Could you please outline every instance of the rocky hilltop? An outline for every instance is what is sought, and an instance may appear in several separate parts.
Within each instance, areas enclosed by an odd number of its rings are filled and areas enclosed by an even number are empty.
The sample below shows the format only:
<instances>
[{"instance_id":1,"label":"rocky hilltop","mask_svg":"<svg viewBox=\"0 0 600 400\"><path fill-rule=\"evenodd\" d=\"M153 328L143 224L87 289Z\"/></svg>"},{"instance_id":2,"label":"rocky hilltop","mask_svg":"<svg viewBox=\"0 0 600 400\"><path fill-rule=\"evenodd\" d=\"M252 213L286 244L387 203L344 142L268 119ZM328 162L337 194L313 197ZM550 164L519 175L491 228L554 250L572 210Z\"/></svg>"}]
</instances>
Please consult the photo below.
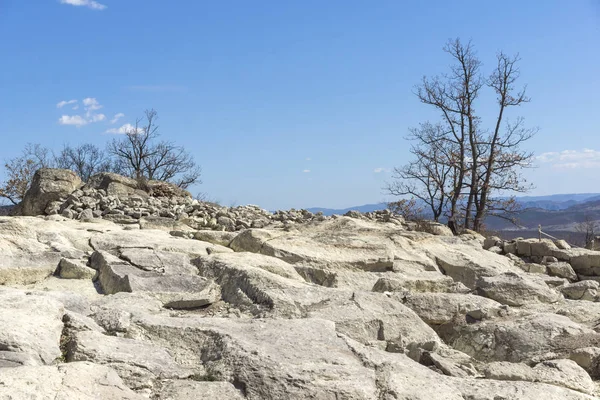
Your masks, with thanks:
<instances>
[{"instance_id":1,"label":"rocky hilltop","mask_svg":"<svg viewBox=\"0 0 600 400\"><path fill-rule=\"evenodd\" d=\"M102 174L83 184L74 174L63 170L40 170L22 204L8 217L0 217L0 399L214 399L423 400L594 399L600 392L600 304L600 252L571 248L567 243L520 239L508 242L468 232L454 237L443 225L410 223L387 212L327 217L298 210L270 213L253 206L226 208L195 201L188 194L160 181L140 183L112 174Z\"/></svg>"}]
</instances>

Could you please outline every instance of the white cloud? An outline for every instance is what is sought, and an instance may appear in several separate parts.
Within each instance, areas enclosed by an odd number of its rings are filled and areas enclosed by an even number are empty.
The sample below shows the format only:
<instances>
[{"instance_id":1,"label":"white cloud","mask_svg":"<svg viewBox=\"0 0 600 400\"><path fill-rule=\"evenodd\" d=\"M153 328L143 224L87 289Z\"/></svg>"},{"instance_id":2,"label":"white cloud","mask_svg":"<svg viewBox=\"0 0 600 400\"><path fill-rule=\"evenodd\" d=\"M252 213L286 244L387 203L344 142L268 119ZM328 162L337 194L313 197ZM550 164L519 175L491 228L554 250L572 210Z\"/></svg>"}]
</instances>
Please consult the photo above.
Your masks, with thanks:
<instances>
[{"instance_id":1,"label":"white cloud","mask_svg":"<svg viewBox=\"0 0 600 400\"><path fill-rule=\"evenodd\" d=\"M61 5L62 4L66 4L76 6L83 6L96 10L103 10L107 8L107 6L103 4L97 2L93 0L60 0Z\"/></svg>"},{"instance_id":2,"label":"white cloud","mask_svg":"<svg viewBox=\"0 0 600 400\"><path fill-rule=\"evenodd\" d=\"M106 115L95 111L103 108L96 98L89 97L82 100L83 108L86 114L80 115L64 115L59 118L59 123L63 125L71 125L79 127L89 124L103 121L107 119ZM77 100L70 100L68 101L62 101L57 104L57 108L61 108L66 105L75 104L75 106L71 109L76 110L80 108ZM115 117L119 115L118 113Z\"/></svg>"},{"instance_id":3,"label":"white cloud","mask_svg":"<svg viewBox=\"0 0 600 400\"><path fill-rule=\"evenodd\" d=\"M600 166L600 151L585 148L582 150L565 150L558 152L545 152L536 157L538 162L543 163L551 164L553 168L560 169L599 168Z\"/></svg>"},{"instance_id":4,"label":"white cloud","mask_svg":"<svg viewBox=\"0 0 600 400\"><path fill-rule=\"evenodd\" d=\"M78 115L72 116L64 115L59 118L59 124L64 125L71 125L79 127L88 124L89 121L88 121L84 118Z\"/></svg>"},{"instance_id":5,"label":"white cloud","mask_svg":"<svg viewBox=\"0 0 600 400\"><path fill-rule=\"evenodd\" d=\"M60 101L56 106L57 108L61 108L65 106L66 105L72 104L76 104L77 102L78 101L74 99L72 100L64 101Z\"/></svg>"},{"instance_id":6,"label":"white cloud","mask_svg":"<svg viewBox=\"0 0 600 400\"><path fill-rule=\"evenodd\" d=\"M372 171L375 173L389 172L391 170L388 168L379 167L377 168L376 168Z\"/></svg>"},{"instance_id":7,"label":"white cloud","mask_svg":"<svg viewBox=\"0 0 600 400\"><path fill-rule=\"evenodd\" d=\"M114 115L114 116L110 121L111 124L115 124L119 119L124 117L126 115L123 113L118 113Z\"/></svg>"},{"instance_id":8,"label":"white cloud","mask_svg":"<svg viewBox=\"0 0 600 400\"><path fill-rule=\"evenodd\" d=\"M312 172L308 169L305 169L301 172L305 173L309 173Z\"/></svg>"},{"instance_id":9,"label":"white cloud","mask_svg":"<svg viewBox=\"0 0 600 400\"><path fill-rule=\"evenodd\" d=\"M115 128L109 129L104 133L115 134L125 134L129 132L135 131L135 126L131 125L133 124L126 123L119 128ZM138 133L142 133L144 131L140 128L138 128Z\"/></svg>"},{"instance_id":10,"label":"white cloud","mask_svg":"<svg viewBox=\"0 0 600 400\"><path fill-rule=\"evenodd\" d=\"M92 111L100 109L104 106L100 105L96 98L86 98L84 99L83 100L83 104L86 111Z\"/></svg>"},{"instance_id":11,"label":"white cloud","mask_svg":"<svg viewBox=\"0 0 600 400\"><path fill-rule=\"evenodd\" d=\"M312 158L308 157L307 156L306 161L311 161L311 159Z\"/></svg>"},{"instance_id":12,"label":"white cloud","mask_svg":"<svg viewBox=\"0 0 600 400\"><path fill-rule=\"evenodd\" d=\"M89 122L98 122L102 121L106 119L106 117L105 115L100 113L101 114L93 114L90 116L89 117Z\"/></svg>"}]
</instances>

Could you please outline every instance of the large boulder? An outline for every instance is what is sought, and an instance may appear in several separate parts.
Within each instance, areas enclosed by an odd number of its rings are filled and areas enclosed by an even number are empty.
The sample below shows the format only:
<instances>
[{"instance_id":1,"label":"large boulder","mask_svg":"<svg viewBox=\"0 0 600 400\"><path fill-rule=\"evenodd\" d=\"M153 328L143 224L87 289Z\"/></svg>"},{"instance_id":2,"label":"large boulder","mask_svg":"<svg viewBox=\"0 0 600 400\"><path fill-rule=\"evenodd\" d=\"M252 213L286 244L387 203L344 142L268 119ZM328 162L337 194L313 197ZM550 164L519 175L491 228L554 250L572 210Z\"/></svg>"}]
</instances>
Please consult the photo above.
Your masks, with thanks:
<instances>
[{"instance_id":1,"label":"large boulder","mask_svg":"<svg viewBox=\"0 0 600 400\"><path fill-rule=\"evenodd\" d=\"M559 301L562 297L558 291L548 286L543 279L531 274L527 275L509 272L491 277L482 277L477 284L477 290L480 295L484 296L510 306L521 306L529 303L536 302L553 303Z\"/></svg>"},{"instance_id":2,"label":"large boulder","mask_svg":"<svg viewBox=\"0 0 600 400\"><path fill-rule=\"evenodd\" d=\"M600 335L592 329L576 323L564 316L548 313L540 313L531 315L515 316L510 316L473 323L453 321L438 328L437 331L445 342L455 349L463 352L483 362L499 361L522 362L538 362L558 358L570 358L570 354L577 348L595 346L600 345Z\"/></svg>"},{"instance_id":3,"label":"large boulder","mask_svg":"<svg viewBox=\"0 0 600 400\"><path fill-rule=\"evenodd\" d=\"M112 196L123 196L123 197L135 194L143 196L147 196L147 193L138 188L138 182L134 179L122 176L115 173L104 172L95 175L90 178L83 188L84 190L89 189L104 190L107 195Z\"/></svg>"},{"instance_id":4,"label":"large boulder","mask_svg":"<svg viewBox=\"0 0 600 400\"><path fill-rule=\"evenodd\" d=\"M134 194L143 197L153 196L158 197L192 197L189 192L171 183L161 181L151 180L140 181L117 174L106 172L93 175L82 189L89 189L104 190L108 196L126 197Z\"/></svg>"},{"instance_id":5,"label":"large boulder","mask_svg":"<svg viewBox=\"0 0 600 400\"><path fill-rule=\"evenodd\" d=\"M14 211L15 215L31 216L42 215L46 214L46 210L50 203L58 201L63 201L74 191L81 186L82 181L77 174L70 170L45 168L37 171L34 175L31 185L27 191L22 201Z\"/></svg>"}]
</instances>

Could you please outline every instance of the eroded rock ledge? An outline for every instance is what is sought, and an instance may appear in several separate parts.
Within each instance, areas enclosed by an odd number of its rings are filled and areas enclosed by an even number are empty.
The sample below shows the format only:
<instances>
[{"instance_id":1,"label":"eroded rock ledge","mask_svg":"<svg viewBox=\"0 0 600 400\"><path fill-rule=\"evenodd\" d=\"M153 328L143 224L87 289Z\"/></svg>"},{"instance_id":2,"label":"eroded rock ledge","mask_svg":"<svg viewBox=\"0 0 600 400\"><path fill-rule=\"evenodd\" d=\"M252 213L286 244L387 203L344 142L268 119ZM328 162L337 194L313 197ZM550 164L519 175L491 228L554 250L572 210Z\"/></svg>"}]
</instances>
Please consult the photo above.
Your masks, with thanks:
<instances>
[{"instance_id":1,"label":"eroded rock ledge","mask_svg":"<svg viewBox=\"0 0 600 400\"><path fill-rule=\"evenodd\" d=\"M0 398L57 399L416 399L496 400L503 399L598 399L600 372L600 304L597 300L598 283L593 278L599 253L569 249L562 243L521 240L507 243L470 233L453 237L436 224L429 234L386 213L283 221L259 213L255 220L268 219L268 223L253 226L254 217L246 216L249 228L236 223L230 232L218 222L218 229L196 229L184 221L196 217L174 198L149 196L145 203L169 201L188 216L165 217L164 223L148 223L143 216L129 220L81 216L87 209L66 197L54 215L0 218ZM139 194L134 192L116 196L123 205ZM142 206L126 206L138 213Z\"/></svg>"}]
</instances>

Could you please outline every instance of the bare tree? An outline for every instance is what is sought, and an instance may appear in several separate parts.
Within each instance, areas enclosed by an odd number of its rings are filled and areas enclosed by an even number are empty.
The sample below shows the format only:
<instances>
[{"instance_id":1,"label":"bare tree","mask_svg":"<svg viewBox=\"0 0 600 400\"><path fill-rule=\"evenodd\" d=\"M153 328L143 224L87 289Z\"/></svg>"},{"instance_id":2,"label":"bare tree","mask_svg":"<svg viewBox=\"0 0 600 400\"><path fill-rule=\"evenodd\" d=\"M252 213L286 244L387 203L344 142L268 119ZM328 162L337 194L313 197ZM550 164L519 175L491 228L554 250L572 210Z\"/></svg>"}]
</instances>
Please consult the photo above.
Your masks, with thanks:
<instances>
[{"instance_id":1,"label":"bare tree","mask_svg":"<svg viewBox=\"0 0 600 400\"><path fill-rule=\"evenodd\" d=\"M5 166L7 179L0 184L0 197L5 198L14 204L18 204L23 198L36 171L41 168L47 168L53 166L53 161L51 157L51 152L46 148L38 144L34 144L28 143L21 155L6 161Z\"/></svg>"},{"instance_id":2,"label":"bare tree","mask_svg":"<svg viewBox=\"0 0 600 400\"><path fill-rule=\"evenodd\" d=\"M428 207L436 223L445 211L452 192L451 179L455 171L452 161L453 157L453 152L449 142L445 141L442 125L432 125L426 122L417 129L413 129L410 138L417 143L411 147L410 152L417 158L401 168L395 168L392 175L393 181L386 186L387 193L397 196L403 196L410 195Z\"/></svg>"},{"instance_id":3,"label":"bare tree","mask_svg":"<svg viewBox=\"0 0 600 400\"><path fill-rule=\"evenodd\" d=\"M432 78L424 77L422 83L416 88L416 95L423 104L432 106L439 111L444 125L448 133L443 139L452 144L453 154L451 162L455 172L452 181L453 188L451 192L449 216L450 220L458 220L461 213L460 204L464 194L463 190L476 181L475 166L471 161L478 158L478 152L476 135L480 120L474 113L474 104L484 83L480 73L481 62L477 58L471 43L464 45L457 39L447 43L443 50L453 58L456 63L451 66L450 73ZM469 192L464 216L465 226L469 224L474 196Z\"/></svg>"},{"instance_id":4,"label":"bare tree","mask_svg":"<svg viewBox=\"0 0 600 400\"><path fill-rule=\"evenodd\" d=\"M121 173L137 179L160 180L172 182L185 189L192 184L200 182L201 169L196 164L193 158L184 148L169 141L156 141L159 136L159 128L156 123L157 113L154 109L145 111L145 119L138 119L132 129L126 133L124 139L114 139L108 146L108 152L115 158L116 170Z\"/></svg>"},{"instance_id":5,"label":"bare tree","mask_svg":"<svg viewBox=\"0 0 600 400\"><path fill-rule=\"evenodd\" d=\"M580 222L575 225L575 230L579 233L585 236L583 245L587 248L591 248L593 250L595 238L599 230L599 223L590 216L585 214L584 220Z\"/></svg>"},{"instance_id":6,"label":"bare tree","mask_svg":"<svg viewBox=\"0 0 600 400\"><path fill-rule=\"evenodd\" d=\"M509 107L516 107L531 100L525 95L526 89L517 90L514 86L520 75L520 71L517 67L519 56L510 57L500 51L497 56L497 67L488 80L487 85L494 90L497 97L498 110L494 130L487 138L480 138L479 146L481 150L479 156L481 162L478 166L478 173L477 180L480 185L475 188L474 192L476 196L475 206L476 212L473 224L475 230L479 230L487 213L491 211L498 211L497 203L490 198L490 194L497 191L527 192L530 188L519 173L522 168L530 167L532 163L533 153L521 150L519 145L533 137L538 130L524 127L524 118L517 118L515 122L508 122L503 129L502 124L506 112ZM499 209L505 214L507 204L505 203Z\"/></svg>"},{"instance_id":7,"label":"bare tree","mask_svg":"<svg viewBox=\"0 0 600 400\"><path fill-rule=\"evenodd\" d=\"M528 102L524 89L515 90L515 84L519 77L518 56L510 57L501 52L497 56L497 65L489 78L485 79L481 72L481 62L478 58L471 43L464 44L457 39L448 42L444 49L454 61L449 73L431 78L425 77L415 93L422 103L433 107L440 112L441 120L437 125L436 135L415 135L413 130L409 138L418 141L411 151L417 158L406 166L395 170L394 183L387 187L389 194L425 193L428 205L435 203L434 218L441 215L438 210L443 198L447 203L444 213L453 224L478 231L482 229L485 217L492 214L501 215L514 210L515 202L511 199L501 201L493 196L501 192L523 192L529 188L520 174L521 169L530 166L534 154L520 150L520 145L535 134L537 130L524 128L523 118L518 118L513 122L506 122L506 113L509 108ZM491 88L497 96L497 112L492 130L485 130L482 118L476 113L482 89ZM424 126L433 126L429 123L421 126L421 133Z\"/></svg>"},{"instance_id":8,"label":"bare tree","mask_svg":"<svg viewBox=\"0 0 600 400\"><path fill-rule=\"evenodd\" d=\"M79 175L84 182L88 181L90 177L100 172L107 172L113 170L112 162L105 152L98 147L92 144L84 144L74 147L68 145L64 145L62 150L55 158L55 165L59 168L70 169Z\"/></svg>"}]
</instances>

